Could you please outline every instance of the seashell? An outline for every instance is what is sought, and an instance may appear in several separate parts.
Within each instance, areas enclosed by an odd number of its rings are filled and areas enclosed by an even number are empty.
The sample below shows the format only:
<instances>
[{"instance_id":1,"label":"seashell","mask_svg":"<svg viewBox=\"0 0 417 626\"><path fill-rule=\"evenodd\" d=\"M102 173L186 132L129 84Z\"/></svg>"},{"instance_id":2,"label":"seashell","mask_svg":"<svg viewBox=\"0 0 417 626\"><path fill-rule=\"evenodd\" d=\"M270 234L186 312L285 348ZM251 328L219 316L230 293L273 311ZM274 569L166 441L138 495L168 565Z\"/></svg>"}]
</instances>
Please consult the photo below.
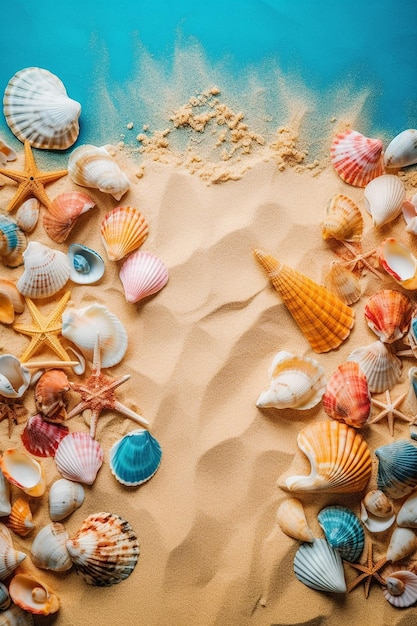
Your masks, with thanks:
<instances>
[{"instance_id":1,"label":"seashell","mask_svg":"<svg viewBox=\"0 0 417 626\"><path fill-rule=\"evenodd\" d=\"M3 167L9 162L17 159L17 155L15 151L2 140L0 138L0 165Z\"/></svg>"},{"instance_id":2,"label":"seashell","mask_svg":"<svg viewBox=\"0 0 417 626\"><path fill-rule=\"evenodd\" d=\"M372 217L374 227L380 227L394 220L400 215L403 203L406 198L405 186L401 180L396 176L389 174L384 174L375 178L368 183L364 190L364 196L365 208Z\"/></svg>"},{"instance_id":3,"label":"seashell","mask_svg":"<svg viewBox=\"0 0 417 626\"><path fill-rule=\"evenodd\" d=\"M57 596L50 587L36 578L25 574L16 574L10 582L9 588L9 592L13 602L24 610L37 615L48 615L57 612L59 608L59 600Z\"/></svg>"},{"instance_id":4,"label":"seashell","mask_svg":"<svg viewBox=\"0 0 417 626\"><path fill-rule=\"evenodd\" d=\"M397 515L397 525L401 527L413 528L417 528L417 492L413 492L407 498L402 505Z\"/></svg>"},{"instance_id":5,"label":"seashell","mask_svg":"<svg viewBox=\"0 0 417 626\"><path fill-rule=\"evenodd\" d=\"M19 227L16 222L6 215L0 215L0 258L4 265L11 268L15 268L23 264L23 252L25 251L27 244L27 239L25 234Z\"/></svg>"},{"instance_id":6,"label":"seashell","mask_svg":"<svg viewBox=\"0 0 417 626\"><path fill-rule=\"evenodd\" d=\"M334 294L343 302L347 305L352 304L360 299L362 290L359 278L355 274L340 263L336 261L333 261L324 281L324 285L327 290Z\"/></svg>"},{"instance_id":7,"label":"seashell","mask_svg":"<svg viewBox=\"0 0 417 626\"><path fill-rule=\"evenodd\" d=\"M401 527L396 527L391 536L386 556L388 561L396 562L413 552L417 547L417 536L412 529Z\"/></svg>"},{"instance_id":8,"label":"seashell","mask_svg":"<svg viewBox=\"0 0 417 626\"><path fill-rule=\"evenodd\" d=\"M339 241L344 241L353 242L361 240L363 229L363 219L360 210L354 202L350 198L343 194L335 194L330 200L327 206L326 213L326 217L322 225L322 236L324 240L333 238Z\"/></svg>"},{"instance_id":9,"label":"seashell","mask_svg":"<svg viewBox=\"0 0 417 626\"><path fill-rule=\"evenodd\" d=\"M68 306L62 314L62 335L74 343L82 352L87 359L93 360L94 346L97 333L100 338L101 364L103 368L111 367L121 361L127 349L127 333L119 318L103 305L96 303L77 310L74 306Z\"/></svg>"},{"instance_id":10,"label":"seashell","mask_svg":"<svg viewBox=\"0 0 417 626\"><path fill-rule=\"evenodd\" d=\"M62 289L69 279L70 273L70 268L69 261L66 254L58 250L55 250L35 241L31 241L28 245L23 255L24 261L24 271L17 283L17 287L21 294L30 298L45 298L55 294Z\"/></svg>"},{"instance_id":11,"label":"seashell","mask_svg":"<svg viewBox=\"0 0 417 626\"><path fill-rule=\"evenodd\" d=\"M17 211L16 216L16 222L19 227L23 232L28 233L33 232L37 224L39 217L40 207L40 203L38 199L34 197L31 197L22 203Z\"/></svg>"},{"instance_id":12,"label":"seashell","mask_svg":"<svg viewBox=\"0 0 417 626\"><path fill-rule=\"evenodd\" d=\"M98 282L102 277L105 270L105 266L103 258L95 251L81 244L73 243L68 247L68 256L70 263L70 280L78 284L92 284Z\"/></svg>"},{"instance_id":13,"label":"seashell","mask_svg":"<svg viewBox=\"0 0 417 626\"><path fill-rule=\"evenodd\" d=\"M390 574L385 579L386 588L382 590L387 601L394 606L400 608L404 608L412 606L417 600L417 574L407 570L400 570Z\"/></svg>"},{"instance_id":14,"label":"seashell","mask_svg":"<svg viewBox=\"0 0 417 626\"><path fill-rule=\"evenodd\" d=\"M106 251L109 260L115 261L120 260L141 246L148 236L148 226L144 217L138 209L128 206L119 206L106 213L101 223L101 239Z\"/></svg>"},{"instance_id":15,"label":"seashell","mask_svg":"<svg viewBox=\"0 0 417 626\"><path fill-rule=\"evenodd\" d=\"M337 551L344 560L351 562L356 562L360 557L363 551L365 543L365 535L359 519L349 508L337 505L324 507L318 514L318 520L321 527L330 546Z\"/></svg>"},{"instance_id":16,"label":"seashell","mask_svg":"<svg viewBox=\"0 0 417 626\"><path fill-rule=\"evenodd\" d=\"M9 608L11 604L11 600L10 595L6 586L2 583L0 583L0 611L4 611Z\"/></svg>"},{"instance_id":17,"label":"seashell","mask_svg":"<svg viewBox=\"0 0 417 626\"><path fill-rule=\"evenodd\" d=\"M29 369L22 365L20 361L13 355L9 354L0 355L0 396L8 398L20 398L26 391L30 383L31 375Z\"/></svg>"},{"instance_id":18,"label":"seashell","mask_svg":"<svg viewBox=\"0 0 417 626\"><path fill-rule=\"evenodd\" d=\"M299 499L295 498L288 498L283 500L278 508L276 518L278 524L284 533L293 538L308 542L314 542L314 536L308 525L303 505Z\"/></svg>"},{"instance_id":19,"label":"seashell","mask_svg":"<svg viewBox=\"0 0 417 626\"><path fill-rule=\"evenodd\" d=\"M369 417L371 410L371 398L366 377L361 370L358 363L352 361L341 364L333 373L327 384L322 400L323 404L323 408L327 415L333 419L344 422L346 424L355 428L359 428L363 427Z\"/></svg>"},{"instance_id":20,"label":"seashell","mask_svg":"<svg viewBox=\"0 0 417 626\"><path fill-rule=\"evenodd\" d=\"M72 432L62 439L57 448L55 455L55 460L57 468L63 477L69 480L84 483L90 485L95 481L98 472L103 462L104 457L104 453L101 445L86 432Z\"/></svg>"},{"instance_id":21,"label":"seashell","mask_svg":"<svg viewBox=\"0 0 417 626\"><path fill-rule=\"evenodd\" d=\"M128 303L135 303L160 291L168 283L168 269L160 258L146 251L136 251L129 255L120 268L119 277L123 285L125 296Z\"/></svg>"},{"instance_id":22,"label":"seashell","mask_svg":"<svg viewBox=\"0 0 417 626\"><path fill-rule=\"evenodd\" d=\"M360 347L351 352L347 361L353 361L358 363L367 380L370 393L381 393L388 389L392 389L400 380L401 376L402 364L399 358L380 340L376 341L366 346Z\"/></svg>"},{"instance_id":23,"label":"seashell","mask_svg":"<svg viewBox=\"0 0 417 626\"><path fill-rule=\"evenodd\" d=\"M0 323L10 324L14 321L16 313L22 313L24 309L25 305L24 299L18 290L15 282L4 278L0 278Z\"/></svg>"},{"instance_id":24,"label":"seashell","mask_svg":"<svg viewBox=\"0 0 417 626\"><path fill-rule=\"evenodd\" d=\"M2 626L34 626L34 619L32 614L26 611L25 611L15 604L11 604L9 608L3 612L1 616L2 622Z\"/></svg>"},{"instance_id":25,"label":"seashell","mask_svg":"<svg viewBox=\"0 0 417 626\"><path fill-rule=\"evenodd\" d=\"M120 483L127 486L137 486L148 480L155 474L161 463L162 451L159 442L145 429L141 428L127 434L121 439L114 443L111 448L109 461L111 472Z\"/></svg>"},{"instance_id":26,"label":"seashell","mask_svg":"<svg viewBox=\"0 0 417 626\"><path fill-rule=\"evenodd\" d=\"M32 518L32 514L29 503L26 499L20 497L14 502L7 520L7 526L18 535L22 536L26 536L34 529L35 525Z\"/></svg>"},{"instance_id":27,"label":"seashell","mask_svg":"<svg viewBox=\"0 0 417 626\"><path fill-rule=\"evenodd\" d=\"M315 352L325 352L337 348L349 335L354 323L354 312L336 296L326 289L300 273L259 250L255 250L255 256L268 275L274 287L280 294L295 321Z\"/></svg>"},{"instance_id":28,"label":"seashell","mask_svg":"<svg viewBox=\"0 0 417 626\"><path fill-rule=\"evenodd\" d=\"M26 558L26 554L14 549L10 532L6 526L2 523L0 523L0 580L4 580L8 578L21 562Z\"/></svg>"},{"instance_id":29,"label":"seashell","mask_svg":"<svg viewBox=\"0 0 417 626\"><path fill-rule=\"evenodd\" d=\"M73 182L81 186L98 189L102 192L112 195L118 202L129 188L129 181L105 147L98 147L89 144L85 144L78 147L70 154L68 162L68 172Z\"/></svg>"},{"instance_id":30,"label":"seashell","mask_svg":"<svg viewBox=\"0 0 417 626\"><path fill-rule=\"evenodd\" d=\"M320 538L311 543L305 543L300 546L295 554L294 563L294 572L298 580L310 588L320 591L342 593L346 593L346 585L342 561L339 553L330 546L325 539Z\"/></svg>"},{"instance_id":31,"label":"seashell","mask_svg":"<svg viewBox=\"0 0 417 626\"><path fill-rule=\"evenodd\" d=\"M364 313L365 319L368 325L383 343L392 343L402 338L408 332L411 320L412 312L412 306L408 297L398 291L387 289L375 293L369 298L365 306Z\"/></svg>"},{"instance_id":32,"label":"seashell","mask_svg":"<svg viewBox=\"0 0 417 626\"><path fill-rule=\"evenodd\" d=\"M67 549L66 544L69 536L63 524L59 522L51 522L43 527L37 534L32 542L31 551L31 557L34 564L41 569L56 571L68 571L72 566L72 561Z\"/></svg>"},{"instance_id":33,"label":"seashell","mask_svg":"<svg viewBox=\"0 0 417 626\"><path fill-rule=\"evenodd\" d=\"M21 436L23 445L30 454L41 457L53 457L60 442L69 432L68 428L64 425L50 422L44 420L41 415L37 414L29 418Z\"/></svg>"},{"instance_id":34,"label":"seashell","mask_svg":"<svg viewBox=\"0 0 417 626\"><path fill-rule=\"evenodd\" d=\"M50 206L43 214L43 227L48 236L57 243L63 243L67 238L74 226L79 216L85 213L95 206L95 202L87 195L78 191L70 191L62 193L55 197Z\"/></svg>"},{"instance_id":35,"label":"seashell","mask_svg":"<svg viewBox=\"0 0 417 626\"><path fill-rule=\"evenodd\" d=\"M10 514L11 509L10 494L10 484L0 469L0 517L6 516Z\"/></svg>"},{"instance_id":36,"label":"seashell","mask_svg":"<svg viewBox=\"0 0 417 626\"><path fill-rule=\"evenodd\" d=\"M387 496L393 499L401 498L411 493L417 486L417 447L406 440L397 440L393 442L380 447L375 450L375 454L379 460L377 480L377 487L383 491Z\"/></svg>"},{"instance_id":37,"label":"seashell","mask_svg":"<svg viewBox=\"0 0 417 626\"><path fill-rule=\"evenodd\" d=\"M361 503L361 520L366 528L372 533L383 532L390 528L394 522L396 517L392 504L384 493L380 490L374 489L367 493Z\"/></svg>"},{"instance_id":38,"label":"seashell","mask_svg":"<svg viewBox=\"0 0 417 626\"><path fill-rule=\"evenodd\" d=\"M64 84L59 78L47 70L39 67L29 67L19 71L11 78L6 87L3 100L3 109L7 124L15 136L23 142L27 139L34 148L64 150L72 145L77 139L79 132L78 120L81 110L81 105L68 97Z\"/></svg>"},{"instance_id":39,"label":"seashell","mask_svg":"<svg viewBox=\"0 0 417 626\"><path fill-rule=\"evenodd\" d=\"M52 521L60 521L66 518L83 504L85 495L84 489L81 484L65 479L59 479L52 484L49 493L49 513Z\"/></svg>"},{"instance_id":40,"label":"seashell","mask_svg":"<svg viewBox=\"0 0 417 626\"><path fill-rule=\"evenodd\" d=\"M268 375L271 379L269 389L260 393L255 405L260 408L274 407L279 409L290 408L305 410L313 407L319 403L324 392L325 386L324 370L317 361L306 357L299 357L286 351L280 351L274 357L268 371Z\"/></svg>"},{"instance_id":41,"label":"seashell","mask_svg":"<svg viewBox=\"0 0 417 626\"><path fill-rule=\"evenodd\" d=\"M384 163L387 168L400 168L417 163L417 129L406 129L397 135L388 145L384 154Z\"/></svg>"},{"instance_id":42,"label":"seashell","mask_svg":"<svg viewBox=\"0 0 417 626\"><path fill-rule=\"evenodd\" d=\"M99 586L109 586L120 582L128 577L135 568L139 555L139 543L133 529L129 523L118 515L104 512L90 514L83 522L75 537L67 541L67 547L77 571L88 584Z\"/></svg>"},{"instance_id":43,"label":"seashell","mask_svg":"<svg viewBox=\"0 0 417 626\"><path fill-rule=\"evenodd\" d=\"M384 170L383 155L382 157L383 144L381 140L372 138L368 138L354 130L347 130L334 136L332 142L330 154L332 163L337 173L345 182L358 187L364 187L374 178L383 174Z\"/></svg>"},{"instance_id":44,"label":"seashell","mask_svg":"<svg viewBox=\"0 0 417 626\"><path fill-rule=\"evenodd\" d=\"M409 290L413 290L417 288L417 260L407 247L393 238L386 238L380 245L378 252L379 262L382 268L399 284L405 289Z\"/></svg>"},{"instance_id":45,"label":"seashell","mask_svg":"<svg viewBox=\"0 0 417 626\"><path fill-rule=\"evenodd\" d=\"M70 384L66 374L62 369L49 369L44 372L37 381L35 389L35 402L37 410L41 413L43 418L49 421L59 422L66 419L66 408L68 400L65 394L70 390Z\"/></svg>"},{"instance_id":46,"label":"seashell","mask_svg":"<svg viewBox=\"0 0 417 626\"><path fill-rule=\"evenodd\" d=\"M299 448L305 454L311 465L310 476L293 476L286 479L284 488L296 492L351 493L360 491L366 486L371 474L372 465L370 452L367 443L359 433L342 422L331 420L326 420L304 428L298 435L297 442Z\"/></svg>"},{"instance_id":47,"label":"seashell","mask_svg":"<svg viewBox=\"0 0 417 626\"><path fill-rule=\"evenodd\" d=\"M36 497L42 496L45 491L46 484L42 466L39 462L26 452L18 449L11 448L4 451L0 461L0 467L6 479L12 484L20 488L28 495Z\"/></svg>"}]
</instances>

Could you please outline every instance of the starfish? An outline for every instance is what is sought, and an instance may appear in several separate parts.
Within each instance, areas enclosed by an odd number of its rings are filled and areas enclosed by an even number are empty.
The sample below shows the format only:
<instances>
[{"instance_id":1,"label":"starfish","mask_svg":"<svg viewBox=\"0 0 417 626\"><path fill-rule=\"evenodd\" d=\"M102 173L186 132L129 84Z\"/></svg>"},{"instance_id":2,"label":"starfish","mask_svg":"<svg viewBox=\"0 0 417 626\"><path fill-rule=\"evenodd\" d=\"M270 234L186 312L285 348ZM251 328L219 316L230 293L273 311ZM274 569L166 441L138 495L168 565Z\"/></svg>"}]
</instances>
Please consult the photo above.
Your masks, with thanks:
<instances>
[{"instance_id":1,"label":"starfish","mask_svg":"<svg viewBox=\"0 0 417 626\"><path fill-rule=\"evenodd\" d=\"M10 212L22 203L26 198L34 196L45 206L49 209L52 204L44 188L46 184L53 182L67 174L67 170L62 170L50 172L44 172L39 170L36 166L30 143L26 140L24 143L25 163L24 171L9 170L8 168L0 168L0 173L18 183L18 188L15 194L9 203L6 211Z\"/></svg>"},{"instance_id":2,"label":"starfish","mask_svg":"<svg viewBox=\"0 0 417 626\"><path fill-rule=\"evenodd\" d=\"M5 398L0 401L0 421L7 418L8 422L8 434L9 438L11 437L13 425L21 423L26 419L28 414L28 410L21 404Z\"/></svg>"},{"instance_id":3,"label":"starfish","mask_svg":"<svg viewBox=\"0 0 417 626\"><path fill-rule=\"evenodd\" d=\"M386 556L376 562L373 561L373 545L371 542L368 547L367 558L366 564L355 563L350 563L350 565L361 572L363 572L347 586L347 591L350 592L365 579L365 598L368 598L372 579L375 578L380 583L385 586L385 581L378 572L387 562Z\"/></svg>"},{"instance_id":4,"label":"starfish","mask_svg":"<svg viewBox=\"0 0 417 626\"><path fill-rule=\"evenodd\" d=\"M386 389L386 403L382 402L371 397L371 403L382 410L367 423L372 424L378 422L386 416L387 419L390 435L394 437L394 425L395 417L410 423L413 421L413 417L409 417L397 409L397 408L409 393L405 392L394 400L391 400L390 391Z\"/></svg>"},{"instance_id":5,"label":"starfish","mask_svg":"<svg viewBox=\"0 0 417 626\"><path fill-rule=\"evenodd\" d=\"M354 258L344 262L346 266L351 266L352 272L360 262L367 267L370 272L380 279L384 278L382 275L368 260L368 258L374 256L377 251L376 249L363 253L358 253L354 246L349 243L345 241L340 242L350 251Z\"/></svg>"},{"instance_id":6,"label":"starfish","mask_svg":"<svg viewBox=\"0 0 417 626\"><path fill-rule=\"evenodd\" d=\"M67 420L81 413L86 409L91 409L90 433L91 437L95 439L97 423L102 411L106 409L114 409L124 415L145 426L149 425L148 421L118 401L115 396L115 389L125 382L130 379L129 373L119 378L112 378L106 375L101 372L101 360L100 353L99 334L97 333L94 349L92 373L88 378L85 383L71 383L72 389L81 395L81 401L67 413Z\"/></svg>"}]
</instances>

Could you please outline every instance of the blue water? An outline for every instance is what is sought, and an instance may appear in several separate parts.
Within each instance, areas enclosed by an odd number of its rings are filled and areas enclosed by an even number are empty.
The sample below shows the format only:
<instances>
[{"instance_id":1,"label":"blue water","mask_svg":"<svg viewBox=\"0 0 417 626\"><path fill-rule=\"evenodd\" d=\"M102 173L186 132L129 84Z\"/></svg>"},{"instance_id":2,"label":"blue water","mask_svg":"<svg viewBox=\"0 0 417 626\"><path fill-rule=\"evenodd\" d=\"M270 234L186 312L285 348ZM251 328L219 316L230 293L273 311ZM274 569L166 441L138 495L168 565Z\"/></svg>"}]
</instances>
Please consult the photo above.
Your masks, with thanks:
<instances>
[{"instance_id":1,"label":"blue water","mask_svg":"<svg viewBox=\"0 0 417 626\"><path fill-rule=\"evenodd\" d=\"M199 79L219 78L219 68L243 90L249 68L272 94L275 88L277 67L289 85L294 80L305 87L324 104L341 85L345 85L344 99L347 106L364 88L367 92L365 107L369 132L384 131L392 135L417 124L417 2L413 0L225 0L197 1L173 0L73 0L65 2L54 0L2 0L3 15L0 25L0 40L2 44L2 61L0 65L0 91L4 89L11 76L23 67L36 66L47 68L62 79L70 96L82 103L81 132L79 142L99 143L117 139L121 121L118 116L123 106L125 122L133 114L143 122L152 114L153 79L140 74L142 58L151 59L160 75L169 83L173 73L179 74L174 62L180 50L183 60L188 48L198 46L204 56L206 67L200 78L193 64L183 63L182 72L196 75L196 88ZM102 90L103 82L111 90L118 85L120 102L114 100L108 112L107 137L103 137L103 128L93 120L106 108ZM2 117L0 124L2 135L11 136ZM135 98L135 85L142 81L142 94ZM273 108L274 97L265 100Z\"/></svg>"}]
</instances>

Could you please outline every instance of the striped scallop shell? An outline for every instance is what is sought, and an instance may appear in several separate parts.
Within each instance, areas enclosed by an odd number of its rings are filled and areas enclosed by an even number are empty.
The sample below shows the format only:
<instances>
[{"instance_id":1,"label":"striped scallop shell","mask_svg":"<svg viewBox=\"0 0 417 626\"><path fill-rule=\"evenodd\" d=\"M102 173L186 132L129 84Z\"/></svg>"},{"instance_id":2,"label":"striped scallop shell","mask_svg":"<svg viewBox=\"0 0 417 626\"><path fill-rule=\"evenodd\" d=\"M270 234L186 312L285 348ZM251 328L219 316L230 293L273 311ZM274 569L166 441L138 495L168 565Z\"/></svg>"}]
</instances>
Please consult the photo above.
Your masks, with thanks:
<instances>
[{"instance_id":1,"label":"striped scallop shell","mask_svg":"<svg viewBox=\"0 0 417 626\"><path fill-rule=\"evenodd\" d=\"M406 129L393 138L386 148L384 154L384 160L386 168L399 168L408 166L417 163L417 129Z\"/></svg>"},{"instance_id":2,"label":"striped scallop shell","mask_svg":"<svg viewBox=\"0 0 417 626\"><path fill-rule=\"evenodd\" d=\"M405 289L414 291L417 287L417 260L409 248L394 238L386 238L380 245L378 249L378 256L381 267L399 284Z\"/></svg>"},{"instance_id":3,"label":"striped scallop shell","mask_svg":"<svg viewBox=\"0 0 417 626\"><path fill-rule=\"evenodd\" d=\"M309 476L293 476L285 479L284 488L296 492L351 493L361 491L366 485L370 477L372 469L371 455L367 443L359 433L342 422L331 420L326 420L304 428L299 434L297 440L298 447L305 454L311 465L311 470Z\"/></svg>"},{"instance_id":4,"label":"striped scallop shell","mask_svg":"<svg viewBox=\"0 0 417 626\"><path fill-rule=\"evenodd\" d=\"M368 300L365 306L364 313L365 319L369 327L372 329L382 342L390 344L402 338L408 332L410 325L412 313L412 304L408 297L400 292L395 290L386 289L374 293Z\"/></svg>"},{"instance_id":5,"label":"striped scallop shell","mask_svg":"<svg viewBox=\"0 0 417 626\"><path fill-rule=\"evenodd\" d=\"M325 539L317 539L311 543L303 543L298 549L295 555L294 562L294 572L298 580L310 588L320 591L342 593L346 593L346 585L342 560L338 552L331 547Z\"/></svg>"},{"instance_id":6,"label":"striped scallop shell","mask_svg":"<svg viewBox=\"0 0 417 626\"><path fill-rule=\"evenodd\" d=\"M337 348L349 335L354 323L354 312L337 297L325 288L304 275L280 262L270 255L266 254L259 250L255 250L255 256L268 275L274 287L280 294L295 321L315 352L321 353Z\"/></svg>"},{"instance_id":7,"label":"striped scallop shell","mask_svg":"<svg viewBox=\"0 0 417 626\"><path fill-rule=\"evenodd\" d=\"M11 78L6 87L3 100L3 109L7 124L15 136L23 142L27 139L34 148L64 150L72 145L78 137L79 131L78 119L82 108L79 103L69 98L64 85L60 79L49 71L38 67L29 67L19 71Z\"/></svg>"},{"instance_id":8,"label":"striped scallop shell","mask_svg":"<svg viewBox=\"0 0 417 626\"><path fill-rule=\"evenodd\" d=\"M346 362L337 367L331 376L327 384L325 392L322 399L324 412L332 418L343 422L355 428L359 428L363 427L369 417L371 409L371 398L366 377L360 369L359 364L355 362Z\"/></svg>"},{"instance_id":9,"label":"striped scallop shell","mask_svg":"<svg viewBox=\"0 0 417 626\"><path fill-rule=\"evenodd\" d=\"M384 166L382 153L383 147L382 141L378 139L368 138L354 130L346 130L336 135L333 139L331 147L331 160L334 167L339 176L347 183L359 187L364 187L374 178L384 173Z\"/></svg>"},{"instance_id":10,"label":"striped scallop shell","mask_svg":"<svg viewBox=\"0 0 417 626\"><path fill-rule=\"evenodd\" d=\"M2 583L0 583L0 611L4 612L5 610L9 608L11 604L11 600L10 595L6 586ZM5 622L4 626L8 626L8 622Z\"/></svg>"},{"instance_id":11,"label":"striped scallop shell","mask_svg":"<svg viewBox=\"0 0 417 626\"><path fill-rule=\"evenodd\" d=\"M344 241L353 242L361 240L363 229L363 219L360 210L354 202L350 198L343 194L335 194L328 203L326 211L326 216L322 226L322 235L323 239L335 239L339 241Z\"/></svg>"},{"instance_id":12,"label":"striped scallop shell","mask_svg":"<svg viewBox=\"0 0 417 626\"><path fill-rule=\"evenodd\" d=\"M78 191L68 191L60 194L54 198L48 210L45 210L43 214L43 226L48 236L57 243L63 243L67 238L74 226L79 216L85 213L95 206L95 202L87 195Z\"/></svg>"},{"instance_id":13,"label":"striped scallop shell","mask_svg":"<svg viewBox=\"0 0 417 626\"><path fill-rule=\"evenodd\" d=\"M276 520L282 531L289 536L293 538L308 542L314 541L314 536L308 525L303 504L298 498L286 498L280 505L277 511Z\"/></svg>"},{"instance_id":14,"label":"striped scallop shell","mask_svg":"<svg viewBox=\"0 0 417 626\"><path fill-rule=\"evenodd\" d=\"M7 520L7 525L12 531L21 536L25 536L32 532L35 526L33 522L32 514L29 503L25 498L19 497L14 502Z\"/></svg>"},{"instance_id":15,"label":"striped scallop shell","mask_svg":"<svg viewBox=\"0 0 417 626\"><path fill-rule=\"evenodd\" d=\"M15 221L6 215L0 215L0 258L4 265L11 268L15 268L23 264L24 252L27 246L27 239L25 234L19 227Z\"/></svg>"},{"instance_id":16,"label":"striped scallop shell","mask_svg":"<svg viewBox=\"0 0 417 626\"><path fill-rule=\"evenodd\" d=\"M104 456L104 452L100 444L87 433L77 431L68 434L58 445L55 455L55 462L58 470L64 478L68 480L83 483L90 485L94 483L98 472L103 462Z\"/></svg>"},{"instance_id":17,"label":"striped scallop shell","mask_svg":"<svg viewBox=\"0 0 417 626\"><path fill-rule=\"evenodd\" d=\"M60 442L69 432L68 428L62 424L52 423L44 420L39 413L29 418L23 431L21 437L23 445L30 454L41 457L53 457Z\"/></svg>"},{"instance_id":18,"label":"striped scallop shell","mask_svg":"<svg viewBox=\"0 0 417 626\"><path fill-rule=\"evenodd\" d=\"M401 213L403 203L406 199L406 193L404 184L398 176L388 174L384 174L375 178L367 184L364 190L364 197L365 207L367 211L372 217L374 226L380 227L396 219Z\"/></svg>"},{"instance_id":19,"label":"striped scallop shell","mask_svg":"<svg viewBox=\"0 0 417 626\"><path fill-rule=\"evenodd\" d=\"M347 305L353 304L359 300L361 296L362 290L359 278L351 271L339 262L333 261L324 281L325 288L336 295L343 302Z\"/></svg>"},{"instance_id":20,"label":"striped scallop shell","mask_svg":"<svg viewBox=\"0 0 417 626\"><path fill-rule=\"evenodd\" d=\"M6 580L18 566L26 557L26 553L14 549L11 533L5 524L0 523L0 580Z\"/></svg>"},{"instance_id":21,"label":"striped scallop shell","mask_svg":"<svg viewBox=\"0 0 417 626\"><path fill-rule=\"evenodd\" d=\"M128 577L133 572L139 556L139 542L133 529L127 521L118 515L104 512L90 514L83 522L75 537L67 541L67 548L70 554L76 570L88 584L99 586L108 586L119 583Z\"/></svg>"},{"instance_id":22,"label":"striped scallop shell","mask_svg":"<svg viewBox=\"0 0 417 626\"><path fill-rule=\"evenodd\" d=\"M353 361L358 363L367 380L370 393L381 393L392 388L400 381L402 366L401 360L380 340L376 340L372 344L358 348L351 352L347 361Z\"/></svg>"},{"instance_id":23,"label":"striped scallop shell","mask_svg":"<svg viewBox=\"0 0 417 626\"><path fill-rule=\"evenodd\" d=\"M70 273L70 268L69 261L65 253L48 247L36 241L31 241L23 254L24 264L24 271L17 283L17 287L21 294L30 298L45 298L53 295L62 289L69 279Z\"/></svg>"},{"instance_id":24,"label":"striped scallop shell","mask_svg":"<svg viewBox=\"0 0 417 626\"><path fill-rule=\"evenodd\" d=\"M72 566L72 562L66 547L66 543L69 537L64 525L59 522L52 522L42 527L34 539L31 546L31 559L38 568L54 571L68 571Z\"/></svg>"},{"instance_id":25,"label":"striped scallop shell","mask_svg":"<svg viewBox=\"0 0 417 626\"><path fill-rule=\"evenodd\" d=\"M127 177L104 146L98 147L88 144L80 146L73 150L68 159L68 173L73 182L81 186L91 188L98 189L102 192L112 195L118 202L129 188L129 181Z\"/></svg>"},{"instance_id":26,"label":"striped scallop shell","mask_svg":"<svg viewBox=\"0 0 417 626\"><path fill-rule=\"evenodd\" d=\"M128 206L125 207L121 206L113 209L106 214L103 219L101 225L101 236L102 242L106 250L109 260L116 261L121 259L141 246L148 236L148 225L145 218L138 209Z\"/></svg>"},{"instance_id":27,"label":"striped scallop shell","mask_svg":"<svg viewBox=\"0 0 417 626\"><path fill-rule=\"evenodd\" d=\"M363 551L365 542L365 536L363 528L359 519L352 510L346 507L338 505L333 505L322 508L318 515L318 521L330 546L336 550L344 560L351 562L358 561Z\"/></svg>"},{"instance_id":28,"label":"striped scallop shell","mask_svg":"<svg viewBox=\"0 0 417 626\"><path fill-rule=\"evenodd\" d=\"M128 486L137 486L148 480L155 474L159 467L161 462L162 452L159 442L146 430L141 428L129 433L115 443L111 448L109 462L111 471L115 478L122 484Z\"/></svg>"},{"instance_id":29,"label":"striped scallop shell","mask_svg":"<svg viewBox=\"0 0 417 626\"><path fill-rule=\"evenodd\" d=\"M385 598L389 603L398 608L406 608L414 605L417 601L417 574L408 570L398 570L385 577L385 587L383 591Z\"/></svg>"},{"instance_id":30,"label":"striped scallop shell","mask_svg":"<svg viewBox=\"0 0 417 626\"><path fill-rule=\"evenodd\" d=\"M417 447L407 440L400 439L380 447L375 450L375 454L379 461L377 479L377 486L389 497L393 499L401 498L410 494L417 486Z\"/></svg>"},{"instance_id":31,"label":"striped scallop shell","mask_svg":"<svg viewBox=\"0 0 417 626\"><path fill-rule=\"evenodd\" d=\"M136 303L141 300L158 292L165 286L168 280L168 269L160 258L146 251L136 251L129 255L120 268L119 277L123 285L125 296L128 303Z\"/></svg>"}]
</instances>

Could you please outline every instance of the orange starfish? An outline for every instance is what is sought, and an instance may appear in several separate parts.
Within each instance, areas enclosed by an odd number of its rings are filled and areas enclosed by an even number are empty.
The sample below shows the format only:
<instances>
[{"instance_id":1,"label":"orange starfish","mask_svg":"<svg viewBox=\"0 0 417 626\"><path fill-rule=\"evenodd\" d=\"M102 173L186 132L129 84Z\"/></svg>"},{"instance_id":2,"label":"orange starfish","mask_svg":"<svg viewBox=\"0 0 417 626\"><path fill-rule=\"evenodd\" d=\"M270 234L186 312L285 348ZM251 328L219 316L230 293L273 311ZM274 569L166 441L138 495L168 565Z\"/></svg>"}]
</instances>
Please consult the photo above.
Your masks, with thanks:
<instances>
[{"instance_id":1,"label":"orange starfish","mask_svg":"<svg viewBox=\"0 0 417 626\"><path fill-rule=\"evenodd\" d=\"M387 562L386 556L374 563L373 558L373 545L371 542L368 547L367 558L366 564L358 564L350 563L350 565L361 572L363 572L347 586L347 591L350 592L365 579L365 598L368 598L372 579L374 578L381 584L385 586L385 581L379 573L379 571Z\"/></svg>"},{"instance_id":2,"label":"orange starfish","mask_svg":"<svg viewBox=\"0 0 417 626\"><path fill-rule=\"evenodd\" d=\"M63 170L51 172L44 172L39 170L36 166L30 143L26 140L24 143L25 161L25 166L24 171L9 170L8 168L0 168L0 173L18 183L18 188L15 194L9 203L6 211L10 212L22 203L26 198L34 196L46 207L50 208L51 202L45 191L44 186L66 175L68 170Z\"/></svg>"},{"instance_id":3,"label":"orange starfish","mask_svg":"<svg viewBox=\"0 0 417 626\"><path fill-rule=\"evenodd\" d=\"M367 422L367 424L372 424L378 422L386 416L387 419L390 435L394 437L394 424L395 418L397 418L410 423L413 421L413 417L410 417L398 410L398 407L408 394L408 392L405 392L394 400L391 400L390 392L386 389L386 402L384 403L371 397L372 404L382 410L374 417Z\"/></svg>"}]
</instances>

